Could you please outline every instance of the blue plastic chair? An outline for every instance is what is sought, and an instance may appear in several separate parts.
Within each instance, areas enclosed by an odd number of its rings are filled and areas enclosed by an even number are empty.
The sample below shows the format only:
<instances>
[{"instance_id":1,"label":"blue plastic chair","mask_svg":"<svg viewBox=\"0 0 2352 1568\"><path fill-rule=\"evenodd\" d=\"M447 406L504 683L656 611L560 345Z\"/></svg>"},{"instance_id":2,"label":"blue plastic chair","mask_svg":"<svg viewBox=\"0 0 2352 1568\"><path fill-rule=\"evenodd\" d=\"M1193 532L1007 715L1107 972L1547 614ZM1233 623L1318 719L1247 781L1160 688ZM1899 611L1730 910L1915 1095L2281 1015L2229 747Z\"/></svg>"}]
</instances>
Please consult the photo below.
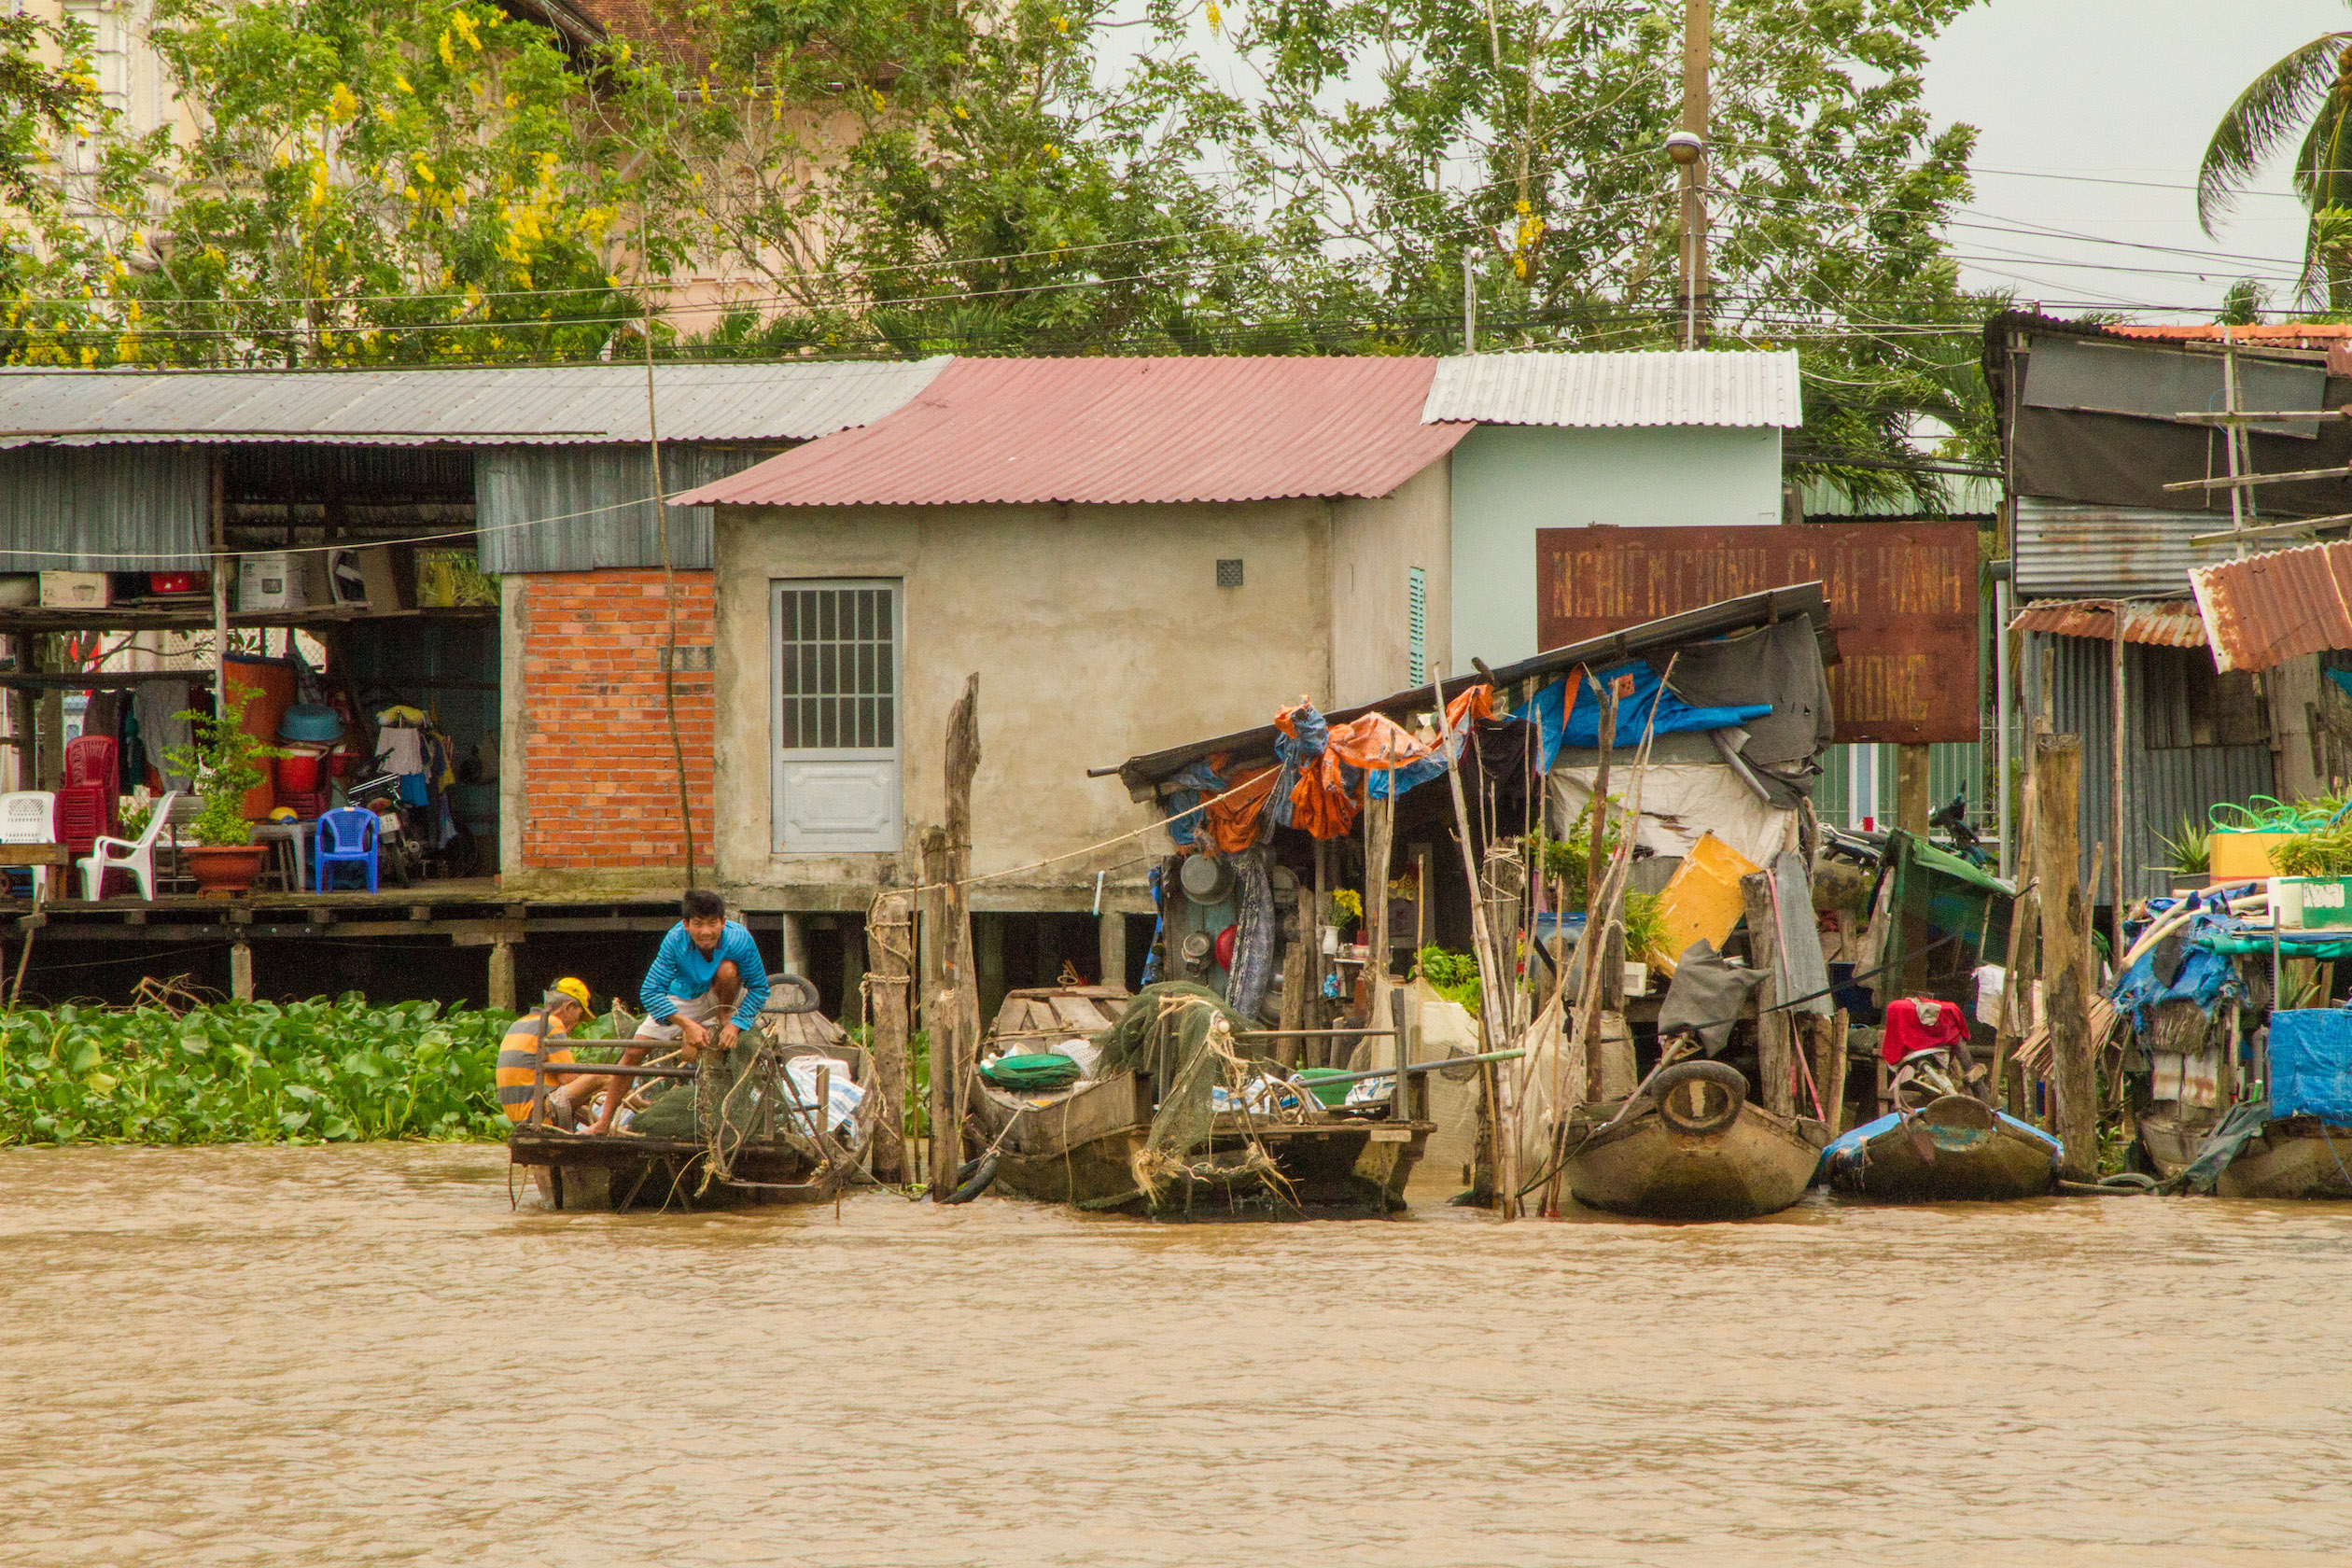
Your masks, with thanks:
<instances>
[{"instance_id":1,"label":"blue plastic chair","mask_svg":"<svg viewBox=\"0 0 2352 1568\"><path fill-rule=\"evenodd\" d=\"M342 807L326 811L317 819L314 861L315 891L329 891L330 866L340 863L361 864L366 868L367 890L371 894L378 892L380 824L376 812L359 807Z\"/></svg>"}]
</instances>

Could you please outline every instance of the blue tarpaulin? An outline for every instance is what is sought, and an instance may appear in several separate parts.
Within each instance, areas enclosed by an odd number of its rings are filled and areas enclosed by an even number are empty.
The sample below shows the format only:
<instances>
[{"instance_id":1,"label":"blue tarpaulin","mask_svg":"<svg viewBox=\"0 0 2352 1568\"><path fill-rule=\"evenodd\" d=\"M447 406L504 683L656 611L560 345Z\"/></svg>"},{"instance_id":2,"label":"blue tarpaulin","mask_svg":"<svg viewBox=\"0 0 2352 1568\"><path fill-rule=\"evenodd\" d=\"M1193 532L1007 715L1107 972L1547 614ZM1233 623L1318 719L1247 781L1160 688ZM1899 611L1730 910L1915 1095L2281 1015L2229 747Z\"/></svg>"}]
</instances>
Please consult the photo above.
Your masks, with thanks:
<instances>
[{"instance_id":1,"label":"blue tarpaulin","mask_svg":"<svg viewBox=\"0 0 2352 1568\"><path fill-rule=\"evenodd\" d=\"M2201 944L2222 936L2241 923L2223 913L2194 915L2180 934L2179 966L2168 984L2158 971L2158 960L2166 945L2160 943L2142 954L2113 984L2108 994L2119 1012L2130 1013L2140 1029L2149 1027L2148 1010L2164 1001L2190 1000L2209 1016L2223 999L2243 994L2242 984L2229 957Z\"/></svg>"},{"instance_id":2,"label":"blue tarpaulin","mask_svg":"<svg viewBox=\"0 0 2352 1568\"><path fill-rule=\"evenodd\" d=\"M1170 839L1180 849L1192 845L1203 819L1199 809L1205 793L1212 794L1224 791L1230 784L1205 761L1191 763L1167 782L1177 787L1161 798L1162 808L1167 817Z\"/></svg>"},{"instance_id":3,"label":"blue tarpaulin","mask_svg":"<svg viewBox=\"0 0 2352 1568\"><path fill-rule=\"evenodd\" d=\"M2269 1023L2270 1096L2273 1116L2308 1114L2336 1125L2352 1126L2352 1011L2336 1008L2273 1012Z\"/></svg>"},{"instance_id":4,"label":"blue tarpaulin","mask_svg":"<svg viewBox=\"0 0 2352 1568\"><path fill-rule=\"evenodd\" d=\"M1599 673L1598 679L1604 687L1622 675L1633 677L1633 695L1619 701L1615 734L1616 745L1622 748L1637 745L1649 723L1652 706L1657 709L1656 734L1722 729L1741 725L1772 712L1770 704L1693 708L1663 684L1657 671L1645 662L1636 660ZM1569 701L1566 678L1543 687L1517 715L1538 725L1541 767L1548 772L1561 748L1598 749L1601 699L1579 670L1573 705Z\"/></svg>"}]
</instances>

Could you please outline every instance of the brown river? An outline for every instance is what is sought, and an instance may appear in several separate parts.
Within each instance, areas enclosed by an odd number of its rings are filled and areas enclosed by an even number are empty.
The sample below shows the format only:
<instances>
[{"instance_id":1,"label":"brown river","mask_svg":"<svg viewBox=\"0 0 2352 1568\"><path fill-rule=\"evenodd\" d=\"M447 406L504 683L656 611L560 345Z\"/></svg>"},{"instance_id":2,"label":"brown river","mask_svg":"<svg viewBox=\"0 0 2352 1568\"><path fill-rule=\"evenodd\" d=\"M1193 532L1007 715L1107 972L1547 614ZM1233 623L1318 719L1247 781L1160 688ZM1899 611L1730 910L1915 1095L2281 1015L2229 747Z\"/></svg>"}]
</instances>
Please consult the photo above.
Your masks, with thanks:
<instances>
[{"instance_id":1,"label":"brown river","mask_svg":"<svg viewBox=\"0 0 2352 1568\"><path fill-rule=\"evenodd\" d=\"M1816 1195L1787 1214L1749 1225L1674 1227L1593 1220L1504 1225L1433 1203L1393 1222L1155 1226L990 1199L946 1211L871 1193L820 1212L617 1218L510 1210L502 1149L380 1145L329 1150L74 1150L0 1153L0 1563L931 1564L2344 1564L2352 1546L2352 1208L2130 1197L1910 1211L1842 1207Z\"/></svg>"}]
</instances>

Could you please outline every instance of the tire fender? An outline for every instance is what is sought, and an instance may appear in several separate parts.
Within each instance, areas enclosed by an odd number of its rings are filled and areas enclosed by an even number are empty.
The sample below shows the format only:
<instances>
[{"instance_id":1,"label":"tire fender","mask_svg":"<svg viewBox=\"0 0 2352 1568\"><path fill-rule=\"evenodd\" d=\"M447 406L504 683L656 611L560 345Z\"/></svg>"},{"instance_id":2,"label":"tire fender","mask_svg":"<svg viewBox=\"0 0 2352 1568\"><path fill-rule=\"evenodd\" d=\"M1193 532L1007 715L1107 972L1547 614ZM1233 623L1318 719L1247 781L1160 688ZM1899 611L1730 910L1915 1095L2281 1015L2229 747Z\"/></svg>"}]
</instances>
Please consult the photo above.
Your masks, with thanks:
<instances>
[{"instance_id":1,"label":"tire fender","mask_svg":"<svg viewBox=\"0 0 2352 1568\"><path fill-rule=\"evenodd\" d=\"M1657 1074L1646 1092L1662 1121L1673 1130L1691 1136L1711 1136L1728 1129L1737 1118L1749 1088L1745 1076L1728 1064L1706 1059L1675 1064Z\"/></svg>"}]
</instances>

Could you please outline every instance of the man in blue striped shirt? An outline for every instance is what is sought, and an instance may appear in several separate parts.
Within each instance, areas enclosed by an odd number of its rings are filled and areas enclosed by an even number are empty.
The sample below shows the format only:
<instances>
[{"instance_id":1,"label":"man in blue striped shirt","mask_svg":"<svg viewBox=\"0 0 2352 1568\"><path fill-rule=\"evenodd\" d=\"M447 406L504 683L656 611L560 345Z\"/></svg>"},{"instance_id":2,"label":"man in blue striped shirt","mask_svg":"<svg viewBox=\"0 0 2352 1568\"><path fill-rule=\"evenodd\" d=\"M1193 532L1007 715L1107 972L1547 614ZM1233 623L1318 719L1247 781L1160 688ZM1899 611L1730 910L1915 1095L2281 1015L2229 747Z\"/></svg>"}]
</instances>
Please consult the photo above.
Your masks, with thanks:
<instances>
[{"instance_id":1,"label":"man in blue striped shirt","mask_svg":"<svg viewBox=\"0 0 2352 1568\"><path fill-rule=\"evenodd\" d=\"M633 1037L639 1042L678 1043L686 1059L694 1060L705 1048L732 1049L741 1032L753 1027L771 992L768 977L753 939L743 924L726 919L724 901L709 889L693 889L683 895L680 921L666 933L641 987L640 998L647 1015ZM605 1133L623 1096L608 1095L604 1113L591 1133ZM631 1044L623 1054L622 1065L635 1065L647 1056L649 1044Z\"/></svg>"}]
</instances>

